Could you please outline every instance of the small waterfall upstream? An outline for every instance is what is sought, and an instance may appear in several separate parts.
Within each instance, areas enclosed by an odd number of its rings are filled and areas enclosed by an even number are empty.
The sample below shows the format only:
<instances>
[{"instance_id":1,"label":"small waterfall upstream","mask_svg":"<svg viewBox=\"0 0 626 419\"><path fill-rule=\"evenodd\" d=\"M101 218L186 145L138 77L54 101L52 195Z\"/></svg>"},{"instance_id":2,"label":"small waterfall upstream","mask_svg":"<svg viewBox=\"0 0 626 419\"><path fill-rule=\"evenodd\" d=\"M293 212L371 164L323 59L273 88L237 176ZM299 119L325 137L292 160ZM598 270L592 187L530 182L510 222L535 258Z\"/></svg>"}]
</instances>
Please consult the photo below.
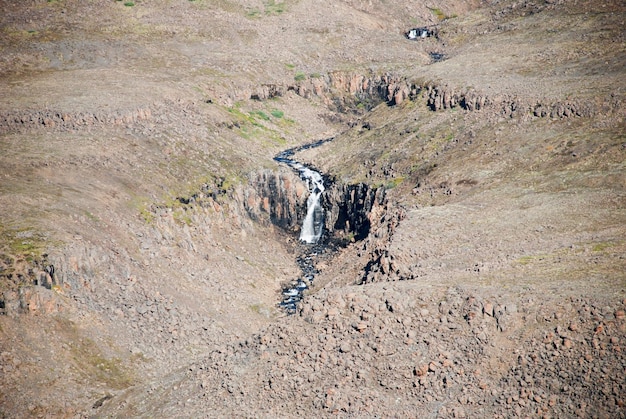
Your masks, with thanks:
<instances>
[{"instance_id":1,"label":"small waterfall upstream","mask_svg":"<svg viewBox=\"0 0 626 419\"><path fill-rule=\"evenodd\" d=\"M287 165L299 173L300 178L306 182L309 193L307 201L307 212L300 233L300 241L308 245L296 259L303 275L282 290L283 300L278 304L289 314L295 313L298 302L302 299L304 291L312 286L314 276L318 272L315 267L315 259L323 248L323 244L319 242L323 235L324 225L324 210L322 204L322 195L325 190L324 179L321 173L299 162L292 159L293 154L298 151L304 150L319 146L333 139L329 138L301 146L292 148L279 153L274 159L279 162Z\"/></svg>"}]
</instances>

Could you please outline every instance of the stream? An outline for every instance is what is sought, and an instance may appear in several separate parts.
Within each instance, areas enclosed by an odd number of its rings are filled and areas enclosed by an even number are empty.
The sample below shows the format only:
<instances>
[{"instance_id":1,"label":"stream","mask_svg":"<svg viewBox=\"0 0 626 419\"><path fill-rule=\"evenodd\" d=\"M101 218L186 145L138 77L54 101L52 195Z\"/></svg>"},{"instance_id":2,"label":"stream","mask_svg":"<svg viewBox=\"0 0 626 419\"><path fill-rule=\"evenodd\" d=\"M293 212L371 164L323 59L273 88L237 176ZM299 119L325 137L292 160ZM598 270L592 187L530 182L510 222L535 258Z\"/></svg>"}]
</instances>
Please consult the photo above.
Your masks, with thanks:
<instances>
[{"instance_id":1,"label":"stream","mask_svg":"<svg viewBox=\"0 0 626 419\"><path fill-rule=\"evenodd\" d=\"M301 253L296 260L302 272L300 277L292 282L282 290L282 300L278 305L289 314L295 314L298 304L303 298L304 291L312 286L314 278L318 271L315 266L317 257L326 249L322 239L324 231L324 210L322 204L322 195L326 188L324 177L321 173L291 158L296 152L316 147L334 139L332 137L282 151L273 159L286 165L298 173L300 177L306 184L309 191L309 196L307 200L307 212L300 232L300 241L303 245Z\"/></svg>"}]
</instances>

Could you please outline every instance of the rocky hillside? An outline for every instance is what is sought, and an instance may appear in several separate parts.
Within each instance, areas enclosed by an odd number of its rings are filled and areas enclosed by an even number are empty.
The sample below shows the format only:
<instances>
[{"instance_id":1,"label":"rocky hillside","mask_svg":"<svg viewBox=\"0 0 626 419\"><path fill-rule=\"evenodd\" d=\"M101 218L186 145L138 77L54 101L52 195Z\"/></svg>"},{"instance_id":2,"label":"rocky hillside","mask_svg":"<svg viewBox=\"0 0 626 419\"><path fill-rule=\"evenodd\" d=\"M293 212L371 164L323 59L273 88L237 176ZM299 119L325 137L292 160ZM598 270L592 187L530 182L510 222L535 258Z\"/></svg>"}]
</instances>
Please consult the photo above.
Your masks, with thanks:
<instances>
[{"instance_id":1,"label":"rocky hillside","mask_svg":"<svg viewBox=\"0 0 626 419\"><path fill-rule=\"evenodd\" d=\"M413 2L193 0L118 1L34 0L19 3L0 0L0 378L0 417L576 417L625 417L626 265L625 7L622 3L563 0ZM314 249L297 242L306 209L307 187L295 173L272 158L285 149L296 149L295 158L323 172L328 186L323 203L326 215L324 241ZM315 279L292 316L280 310L281 290L300 277L303 258L314 264ZM426 36L412 41L404 35L410 28L424 28ZM314 149L300 145L332 137Z\"/></svg>"}]
</instances>

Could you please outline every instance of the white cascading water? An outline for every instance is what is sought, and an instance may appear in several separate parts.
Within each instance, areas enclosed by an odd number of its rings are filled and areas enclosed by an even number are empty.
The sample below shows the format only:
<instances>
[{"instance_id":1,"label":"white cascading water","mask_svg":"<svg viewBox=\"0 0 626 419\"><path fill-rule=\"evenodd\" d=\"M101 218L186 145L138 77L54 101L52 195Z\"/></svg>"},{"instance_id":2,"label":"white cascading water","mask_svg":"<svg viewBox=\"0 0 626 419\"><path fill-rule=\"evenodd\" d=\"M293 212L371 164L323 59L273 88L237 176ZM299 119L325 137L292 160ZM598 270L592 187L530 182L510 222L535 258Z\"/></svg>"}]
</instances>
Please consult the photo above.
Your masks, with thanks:
<instances>
[{"instance_id":1,"label":"white cascading water","mask_svg":"<svg viewBox=\"0 0 626 419\"><path fill-rule=\"evenodd\" d=\"M324 211L321 204L321 196L325 189L322 174L292 159L294 152L319 146L333 139L334 138L328 138L286 150L278 154L274 159L279 162L286 164L293 169L298 171L302 179L306 181L310 194L307 201L307 213L303 223L300 236L300 240L309 244L315 244L322 237L324 222Z\"/></svg>"},{"instance_id":2,"label":"white cascading water","mask_svg":"<svg viewBox=\"0 0 626 419\"><path fill-rule=\"evenodd\" d=\"M298 171L301 177L306 183L310 194L307 200L307 212L301 229L300 240L306 243L311 244L317 243L323 232L324 218L324 212L321 203L321 195L325 189L322 175L318 172L307 167L300 163L282 156L277 158L280 161L287 164L292 168Z\"/></svg>"},{"instance_id":3,"label":"white cascading water","mask_svg":"<svg viewBox=\"0 0 626 419\"><path fill-rule=\"evenodd\" d=\"M299 171L301 176L307 183L310 194L307 200L307 213L303 223L300 236L300 240L307 243L312 244L316 243L323 233L324 213L320 200L324 187L323 179L320 173L303 166Z\"/></svg>"}]
</instances>

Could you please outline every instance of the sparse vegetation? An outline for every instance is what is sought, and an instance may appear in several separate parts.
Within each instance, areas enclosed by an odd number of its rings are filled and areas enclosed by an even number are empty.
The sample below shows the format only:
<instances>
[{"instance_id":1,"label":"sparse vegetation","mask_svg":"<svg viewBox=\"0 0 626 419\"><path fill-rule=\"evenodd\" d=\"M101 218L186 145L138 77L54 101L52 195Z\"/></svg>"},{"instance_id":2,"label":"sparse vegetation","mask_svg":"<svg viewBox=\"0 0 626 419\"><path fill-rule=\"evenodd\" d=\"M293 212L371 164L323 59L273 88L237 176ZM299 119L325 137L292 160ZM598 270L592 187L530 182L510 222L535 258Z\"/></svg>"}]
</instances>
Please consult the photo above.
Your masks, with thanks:
<instances>
[{"instance_id":1,"label":"sparse vegetation","mask_svg":"<svg viewBox=\"0 0 626 419\"><path fill-rule=\"evenodd\" d=\"M49 243L43 235L37 231L29 228L15 229L0 226L0 231L3 239L1 244L5 245L8 252L16 257L16 258L30 262L40 258Z\"/></svg>"},{"instance_id":2,"label":"sparse vegetation","mask_svg":"<svg viewBox=\"0 0 626 419\"><path fill-rule=\"evenodd\" d=\"M246 16L249 18L255 18L260 16L261 15L261 11L255 8L251 9L250 9L246 12Z\"/></svg>"},{"instance_id":3,"label":"sparse vegetation","mask_svg":"<svg viewBox=\"0 0 626 419\"><path fill-rule=\"evenodd\" d=\"M451 18L458 17L455 15L448 15L440 9L438 8L429 8L431 11L439 21L443 21Z\"/></svg>"},{"instance_id":4,"label":"sparse vegetation","mask_svg":"<svg viewBox=\"0 0 626 419\"><path fill-rule=\"evenodd\" d=\"M532 261L537 259L537 256L533 256L528 255L524 256L523 256L517 259L517 263L521 264L522 265L527 265L532 262Z\"/></svg>"},{"instance_id":5,"label":"sparse vegetation","mask_svg":"<svg viewBox=\"0 0 626 419\"><path fill-rule=\"evenodd\" d=\"M270 120L270 118L265 112L260 110L256 110L256 111L249 112L251 116L255 117L255 116L260 118L261 120L268 121Z\"/></svg>"},{"instance_id":6,"label":"sparse vegetation","mask_svg":"<svg viewBox=\"0 0 626 419\"><path fill-rule=\"evenodd\" d=\"M287 5L286 1L269 0L264 2L262 10L256 7L248 8L245 13L247 18L258 18L263 15L268 16L280 15L287 10Z\"/></svg>"},{"instance_id":7,"label":"sparse vegetation","mask_svg":"<svg viewBox=\"0 0 626 419\"><path fill-rule=\"evenodd\" d=\"M84 213L86 217L92 221L97 222L101 221L100 220L98 217L91 212L87 210L85 210Z\"/></svg>"},{"instance_id":8,"label":"sparse vegetation","mask_svg":"<svg viewBox=\"0 0 626 419\"><path fill-rule=\"evenodd\" d=\"M269 113L276 118L283 118L284 114L284 112L280 110L276 109L274 109Z\"/></svg>"},{"instance_id":9,"label":"sparse vegetation","mask_svg":"<svg viewBox=\"0 0 626 419\"><path fill-rule=\"evenodd\" d=\"M121 359L114 357L110 358L103 355L101 350L93 340L81 334L74 322L59 317L57 321L62 328L63 334L67 337L67 341L73 360L74 365L82 375L88 379L105 384L113 389L120 390L128 387L133 384L134 379L127 366L123 363Z\"/></svg>"},{"instance_id":10,"label":"sparse vegetation","mask_svg":"<svg viewBox=\"0 0 626 419\"><path fill-rule=\"evenodd\" d=\"M404 180L405 178L402 176L398 177L396 177L391 179L385 184L385 188L388 189L392 189L396 187L401 184Z\"/></svg>"},{"instance_id":11,"label":"sparse vegetation","mask_svg":"<svg viewBox=\"0 0 626 419\"><path fill-rule=\"evenodd\" d=\"M286 9L286 4L287 3L274 0L270 0L265 3L265 14L268 15L279 15L283 13Z\"/></svg>"},{"instance_id":12,"label":"sparse vegetation","mask_svg":"<svg viewBox=\"0 0 626 419\"><path fill-rule=\"evenodd\" d=\"M186 224L184 225L190 226L192 225L192 221L191 217L188 212L188 209L185 207L180 207L173 209L175 210L171 213L175 221L181 224Z\"/></svg>"},{"instance_id":13,"label":"sparse vegetation","mask_svg":"<svg viewBox=\"0 0 626 419\"><path fill-rule=\"evenodd\" d=\"M592 250L594 252L602 252L616 245L614 243L606 242L600 242L602 243L597 243L593 245Z\"/></svg>"},{"instance_id":14,"label":"sparse vegetation","mask_svg":"<svg viewBox=\"0 0 626 419\"><path fill-rule=\"evenodd\" d=\"M294 123L294 121L289 119L284 118L284 112L276 109L269 111L269 114L262 110L253 110L246 112L241 109L240 103L226 109L234 118L232 129L236 129L240 136L248 140L261 139L268 139L276 144L284 144L285 140L278 129L273 127L285 127ZM277 125L267 125L273 121L270 115L279 120L273 122Z\"/></svg>"}]
</instances>

